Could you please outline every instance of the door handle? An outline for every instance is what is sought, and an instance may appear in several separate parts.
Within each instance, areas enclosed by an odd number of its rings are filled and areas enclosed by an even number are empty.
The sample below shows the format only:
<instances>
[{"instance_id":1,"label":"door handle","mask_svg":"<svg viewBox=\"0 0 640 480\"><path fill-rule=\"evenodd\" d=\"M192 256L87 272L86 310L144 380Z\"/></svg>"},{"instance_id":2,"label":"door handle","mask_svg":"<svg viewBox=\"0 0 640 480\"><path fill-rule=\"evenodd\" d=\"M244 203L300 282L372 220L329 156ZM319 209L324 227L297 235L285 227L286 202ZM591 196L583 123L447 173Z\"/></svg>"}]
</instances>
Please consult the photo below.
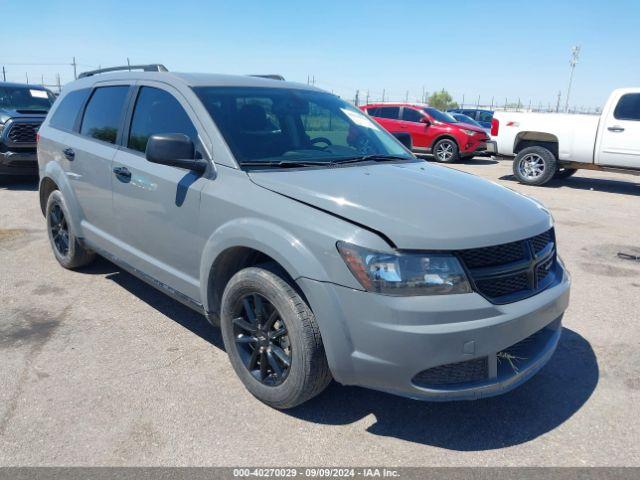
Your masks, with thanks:
<instances>
[{"instance_id":1,"label":"door handle","mask_svg":"<svg viewBox=\"0 0 640 480\"><path fill-rule=\"evenodd\" d=\"M128 180L131 179L132 174L131 173L128 168L124 167L114 167L113 170L114 174L119 178Z\"/></svg>"},{"instance_id":2,"label":"door handle","mask_svg":"<svg viewBox=\"0 0 640 480\"><path fill-rule=\"evenodd\" d=\"M63 151L64 156L70 161L73 161L75 158L75 153L73 149L71 148L65 148Z\"/></svg>"},{"instance_id":3,"label":"door handle","mask_svg":"<svg viewBox=\"0 0 640 480\"><path fill-rule=\"evenodd\" d=\"M613 127L608 127L608 130L612 132L623 132L625 129L623 127L617 126L611 126Z\"/></svg>"}]
</instances>

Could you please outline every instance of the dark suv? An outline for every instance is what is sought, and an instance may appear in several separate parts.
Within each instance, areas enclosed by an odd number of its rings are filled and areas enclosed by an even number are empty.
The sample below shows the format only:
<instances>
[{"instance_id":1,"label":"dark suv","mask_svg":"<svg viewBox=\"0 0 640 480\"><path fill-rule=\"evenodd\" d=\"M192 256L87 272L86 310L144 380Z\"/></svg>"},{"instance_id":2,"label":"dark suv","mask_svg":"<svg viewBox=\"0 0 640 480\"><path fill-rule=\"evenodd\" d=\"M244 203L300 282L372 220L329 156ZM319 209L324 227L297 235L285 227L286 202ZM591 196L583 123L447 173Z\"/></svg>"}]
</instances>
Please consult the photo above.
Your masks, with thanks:
<instances>
[{"instance_id":1,"label":"dark suv","mask_svg":"<svg viewBox=\"0 0 640 480\"><path fill-rule=\"evenodd\" d=\"M0 175L36 175L38 171L36 148L36 141L37 131L53 103L55 97L51 92L40 86L0 82Z\"/></svg>"}]
</instances>

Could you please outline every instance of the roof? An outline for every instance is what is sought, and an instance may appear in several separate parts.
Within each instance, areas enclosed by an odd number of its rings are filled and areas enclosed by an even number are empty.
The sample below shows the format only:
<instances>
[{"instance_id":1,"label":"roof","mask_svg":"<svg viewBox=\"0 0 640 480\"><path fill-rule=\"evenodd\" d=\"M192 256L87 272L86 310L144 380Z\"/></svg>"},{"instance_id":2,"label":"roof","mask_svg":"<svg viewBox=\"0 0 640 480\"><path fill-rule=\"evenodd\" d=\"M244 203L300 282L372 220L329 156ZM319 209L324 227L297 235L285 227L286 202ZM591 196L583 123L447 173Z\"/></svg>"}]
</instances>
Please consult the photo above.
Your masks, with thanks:
<instances>
[{"instance_id":1,"label":"roof","mask_svg":"<svg viewBox=\"0 0 640 480\"><path fill-rule=\"evenodd\" d=\"M0 82L0 87L23 88L28 88L36 90L46 90L45 86L34 84L19 83L7 82Z\"/></svg>"},{"instance_id":2,"label":"roof","mask_svg":"<svg viewBox=\"0 0 640 480\"><path fill-rule=\"evenodd\" d=\"M79 79L71 84L75 88L86 86L91 86L99 82L125 80L152 80L170 83L179 83L191 87L211 86L238 87L257 87L313 90L318 91L323 91L310 85L267 78L244 75L210 74L204 73L153 72L121 71L110 73L102 73Z\"/></svg>"},{"instance_id":3,"label":"roof","mask_svg":"<svg viewBox=\"0 0 640 480\"><path fill-rule=\"evenodd\" d=\"M425 108L430 106L426 103L414 102L375 102L364 105L361 105L361 108L376 106L375 107L381 106L379 107L386 106L403 106L421 108Z\"/></svg>"}]
</instances>

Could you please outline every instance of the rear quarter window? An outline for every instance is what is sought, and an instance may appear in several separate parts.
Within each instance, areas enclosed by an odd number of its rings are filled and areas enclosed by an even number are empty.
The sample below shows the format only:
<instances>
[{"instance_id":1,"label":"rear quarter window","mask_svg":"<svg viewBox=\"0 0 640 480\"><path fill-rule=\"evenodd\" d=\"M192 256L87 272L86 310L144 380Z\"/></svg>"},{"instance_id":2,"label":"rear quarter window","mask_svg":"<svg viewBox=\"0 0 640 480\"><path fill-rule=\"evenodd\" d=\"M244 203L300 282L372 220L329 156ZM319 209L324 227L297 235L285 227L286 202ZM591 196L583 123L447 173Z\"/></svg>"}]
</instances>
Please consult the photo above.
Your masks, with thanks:
<instances>
[{"instance_id":1,"label":"rear quarter window","mask_svg":"<svg viewBox=\"0 0 640 480\"><path fill-rule=\"evenodd\" d=\"M89 89L83 89L81 90L76 90L69 93L60 99L60 103L55 110L49 124L51 127L63 130L71 131L74 127L81 109L89 95L90 91Z\"/></svg>"}]
</instances>

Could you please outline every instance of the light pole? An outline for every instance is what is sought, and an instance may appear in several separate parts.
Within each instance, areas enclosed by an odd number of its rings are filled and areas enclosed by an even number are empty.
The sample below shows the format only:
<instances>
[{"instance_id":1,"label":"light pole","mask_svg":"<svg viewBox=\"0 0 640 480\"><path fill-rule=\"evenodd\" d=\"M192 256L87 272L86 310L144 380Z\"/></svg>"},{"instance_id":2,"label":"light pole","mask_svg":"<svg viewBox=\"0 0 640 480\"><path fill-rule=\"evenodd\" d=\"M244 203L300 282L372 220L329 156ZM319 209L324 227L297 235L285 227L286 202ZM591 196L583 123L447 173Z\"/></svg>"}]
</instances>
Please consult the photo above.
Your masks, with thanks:
<instances>
[{"instance_id":1,"label":"light pole","mask_svg":"<svg viewBox=\"0 0 640 480\"><path fill-rule=\"evenodd\" d=\"M565 112L569 112L569 105L570 93L572 85L573 76L575 67L578 62L581 46L574 46L572 49L572 56L570 61L570 65L571 69L569 82L567 91L565 107Z\"/></svg>"}]
</instances>

